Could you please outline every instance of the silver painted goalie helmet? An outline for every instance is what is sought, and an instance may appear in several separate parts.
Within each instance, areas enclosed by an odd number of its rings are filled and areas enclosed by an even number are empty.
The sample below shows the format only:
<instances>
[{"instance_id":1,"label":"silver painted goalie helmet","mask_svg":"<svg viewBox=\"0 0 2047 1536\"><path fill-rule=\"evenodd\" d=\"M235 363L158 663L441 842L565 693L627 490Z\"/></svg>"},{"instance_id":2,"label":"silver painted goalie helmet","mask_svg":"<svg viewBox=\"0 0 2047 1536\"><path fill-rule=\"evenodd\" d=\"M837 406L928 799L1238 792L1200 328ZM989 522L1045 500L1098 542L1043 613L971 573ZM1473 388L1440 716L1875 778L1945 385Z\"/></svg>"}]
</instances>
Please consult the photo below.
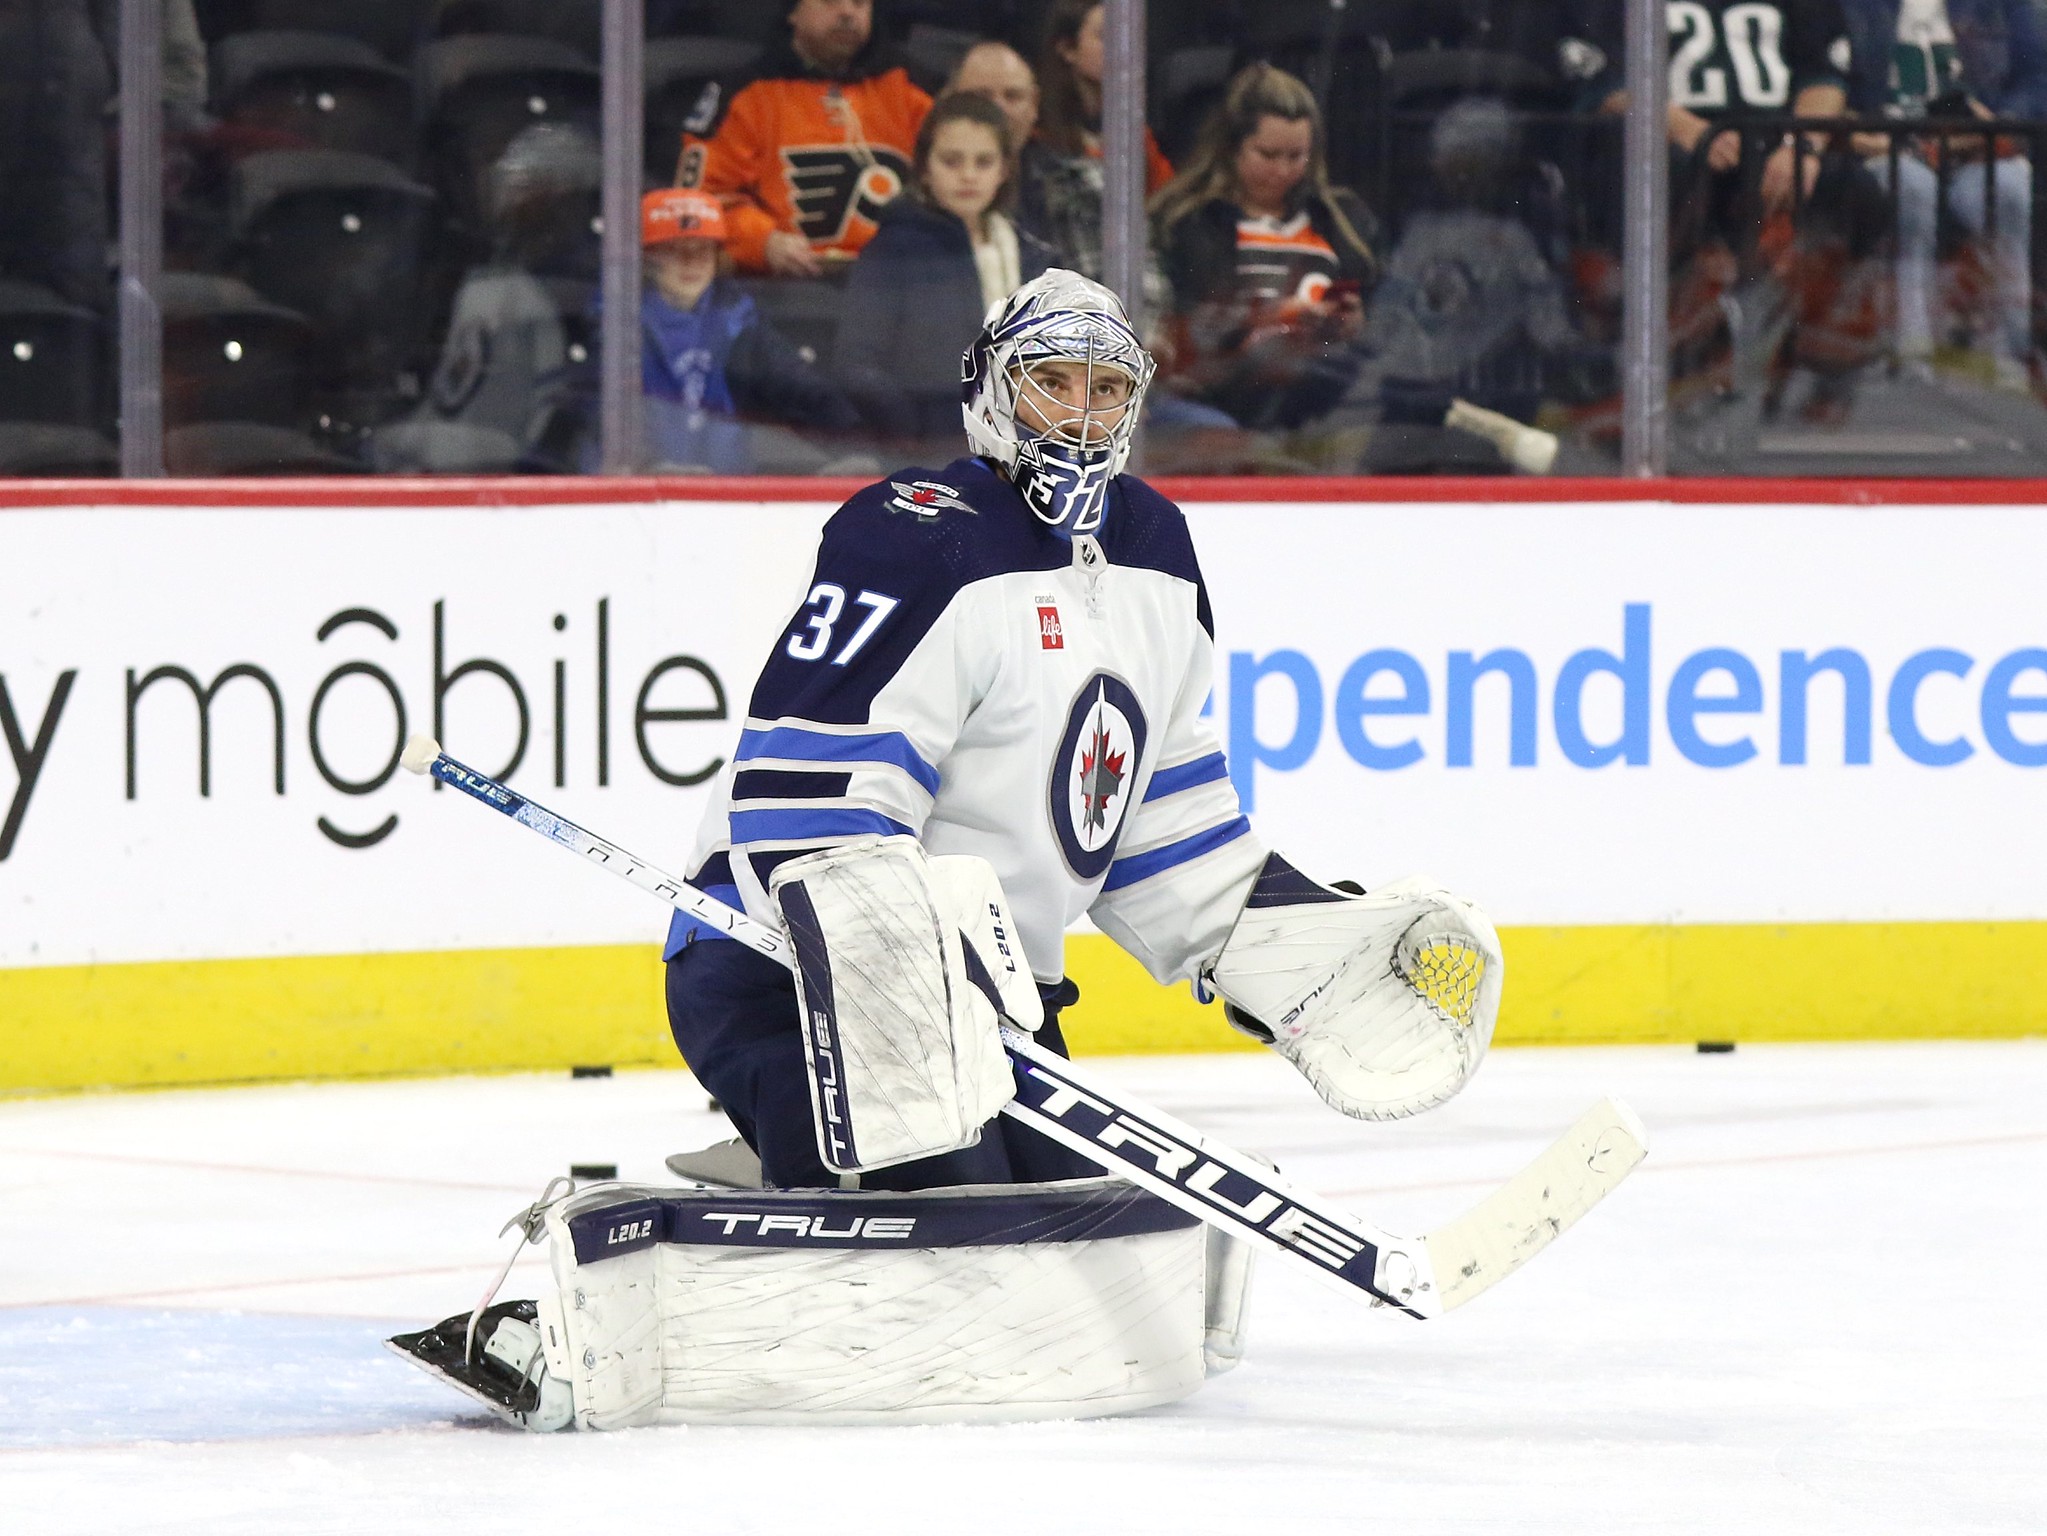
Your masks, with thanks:
<instances>
[{"instance_id":1,"label":"silver painted goalie helmet","mask_svg":"<svg viewBox=\"0 0 2047 1536\"><path fill-rule=\"evenodd\" d=\"M1006 472L1036 517L1063 536L1095 531L1103 521L1109 482L1126 464L1143 399L1155 367L1113 291L1074 272L1054 267L992 309L981 332L964 356L962 394L965 427L972 449ZM1040 370L1046 363L1070 364L1064 399L1044 383L1059 370Z\"/></svg>"}]
</instances>

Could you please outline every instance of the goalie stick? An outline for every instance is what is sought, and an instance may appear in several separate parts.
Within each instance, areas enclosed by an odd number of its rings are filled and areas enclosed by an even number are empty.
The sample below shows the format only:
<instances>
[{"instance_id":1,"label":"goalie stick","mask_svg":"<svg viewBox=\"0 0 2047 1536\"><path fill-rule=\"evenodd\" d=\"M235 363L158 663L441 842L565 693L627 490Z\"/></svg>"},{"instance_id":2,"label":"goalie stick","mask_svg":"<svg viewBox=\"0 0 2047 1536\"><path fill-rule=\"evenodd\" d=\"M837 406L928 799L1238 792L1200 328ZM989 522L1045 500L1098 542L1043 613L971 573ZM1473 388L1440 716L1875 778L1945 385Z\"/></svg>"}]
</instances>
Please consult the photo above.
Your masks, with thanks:
<instances>
[{"instance_id":1,"label":"goalie stick","mask_svg":"<svg viewBox=\"0 0 2047 1536\"><path fill-rule=\"evenodd\" d=\"M1596 1105L1533 1162L1461 1217L1420 1237L1398 1237L1333 1206L1269 1168L1171 1116L1110 1092L1021 1030L1005 1022L1000 1030L1015 1073L1016 1095L1001 1111L1198 1218L1268 1249L1324 1278L1420 1319L1431 1319L1466 1302L1520 1267L1612 1190L1646 1155L1646 1132L1629 1108L1611 1097ZM793 963L788 942L781 933L444 754L432 739L415 735L402 753L403 766L455 788L786 966Z\"/></svg>"}]
</instances>

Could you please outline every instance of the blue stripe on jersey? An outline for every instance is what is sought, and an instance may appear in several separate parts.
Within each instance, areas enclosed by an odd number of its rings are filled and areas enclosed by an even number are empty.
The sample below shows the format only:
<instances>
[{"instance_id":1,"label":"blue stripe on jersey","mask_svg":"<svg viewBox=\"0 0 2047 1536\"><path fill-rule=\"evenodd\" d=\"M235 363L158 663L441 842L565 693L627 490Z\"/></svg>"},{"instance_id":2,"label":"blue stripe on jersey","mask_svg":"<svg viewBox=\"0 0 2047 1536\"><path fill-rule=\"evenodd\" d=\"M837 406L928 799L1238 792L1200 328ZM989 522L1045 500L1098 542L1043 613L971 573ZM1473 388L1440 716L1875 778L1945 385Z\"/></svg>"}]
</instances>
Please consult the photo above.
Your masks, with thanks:
<instances>
[{"instance_id":1,"label":"blue stripe on jersey","mask_svg":"<svg viewBox=\"0 0 2047 1536\"><path fill-rule=\"evenodd\" d=\"M689 942L716 939L729 941L730 935L679 909L672 914L669 931L663 948L663 961L672 960ZM723 882L701 884L699 889L734 908L742 908L742 900L736 884L730 883L729 878ZM729 866L725 862L725 855L719 854L717 861L729 877Z\"/></svg>"},{"instance_id":2,"label":"blue stripe on jersey","mask_svg":"<svg viewBox=\"0 0 2047 1536\"><path fill-rule=\"evenodd\" d=\"M836 763L878 763L898 768L935 796L940 788L939 772L918 753L905 735L899 732L843 735L783 726L765 730L743 729L735 756L736 763L767 758Z\"/></svg>"},{"instance_id":3,"label":"blue stripe on jersey","mask_svg":"<svg viewBox=\"0 0 2047 1536\"><path fill-rule=\"evenodd\" d=\"M1217 752L1190 762L1155 771L1143 798L1143 803L1148 803L1203 784L1228 778L1227 765L1222 754Z\"/></svg>"},{"instance_id":4,"label":"blue stripe on jersey","mask_svg":"<svg viewBox=\"0 0 2047 1536\"><path fill-rule=\"evenodd\" d=\"M730 821L733 843L740 844L773 841L807 841L820 842L868 834L891 835L914 835L913 829L875 811L848 808L818 809L781 809L731 812Z\"/></svg>"},{"instance_id":5,"label":"blue stripe on jersey","mask_svg":"<svg viewBox=\"0 0 2047 1536\"><path fill-rule=\"evenodd\" d=\"M1248 833L1251 828L1247 818L1240 816L1232 821L1206 830L1186 838L1112 863L1102 888L1104 893L1116 891L1198 858Z\"/></svg>"}]
</instances>

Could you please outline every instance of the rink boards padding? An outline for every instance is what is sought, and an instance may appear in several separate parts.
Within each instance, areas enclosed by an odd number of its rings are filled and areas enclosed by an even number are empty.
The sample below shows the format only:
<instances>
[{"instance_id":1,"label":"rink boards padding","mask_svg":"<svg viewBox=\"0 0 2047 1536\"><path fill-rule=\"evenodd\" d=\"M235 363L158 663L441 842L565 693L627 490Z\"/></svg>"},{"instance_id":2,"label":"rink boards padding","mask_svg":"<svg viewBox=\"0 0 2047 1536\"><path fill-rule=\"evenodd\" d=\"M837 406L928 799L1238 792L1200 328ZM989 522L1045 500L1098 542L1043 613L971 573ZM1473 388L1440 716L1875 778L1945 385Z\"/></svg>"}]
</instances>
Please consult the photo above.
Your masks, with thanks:
<instances>
[{"instance_id":1,"label":"rink boards padding","mask_svg":"<svg viewBox=\"0 0 2047 1536\"><path fill-rule=\"evenodd\" d=\"M652 945L0 969L0 1088L24 1090L557 1069L589 1064L665 1067L678 1063L662 1014L658 953ZM1504 1045L2002 1038L2042 1034L2041 999L2047 995L2047 924L1918 924L1535 928L1503 930L1510 977L1496 1042ZM1071 969L1085 997L1062 1021L1078 1055L1262 1050L1180 989L1160 988L1100 934L1070 938Z\"/></svg>"},{"instance_id":2,"label":"rink boards padding","mask_svg":"<svg viewBox=\"0 0 2047 1536\"><path fill-rule=\"evenodd\" d=\"M817 529L847 485L818 482L445 480L0 486L0 1090L674 1063L660 996L661 907L396 771L397 747L412 729L646 857L679 869L740 727L753 677L803 592ZM1213 724L1257 832L1322 879L1428 875L1485 903L1508 948L1501 1043L2019 1036L2047 1032L2047 818L2037 808L2047 761L2047 519L2041 482L1261 482L1180 484L1217 618ZM1085 993L1068 1031L1083 1053L1255 1049L1179 988L1161 988L1097 933L1070 935L1066 965Z\"/></svg>"}]
</instances>

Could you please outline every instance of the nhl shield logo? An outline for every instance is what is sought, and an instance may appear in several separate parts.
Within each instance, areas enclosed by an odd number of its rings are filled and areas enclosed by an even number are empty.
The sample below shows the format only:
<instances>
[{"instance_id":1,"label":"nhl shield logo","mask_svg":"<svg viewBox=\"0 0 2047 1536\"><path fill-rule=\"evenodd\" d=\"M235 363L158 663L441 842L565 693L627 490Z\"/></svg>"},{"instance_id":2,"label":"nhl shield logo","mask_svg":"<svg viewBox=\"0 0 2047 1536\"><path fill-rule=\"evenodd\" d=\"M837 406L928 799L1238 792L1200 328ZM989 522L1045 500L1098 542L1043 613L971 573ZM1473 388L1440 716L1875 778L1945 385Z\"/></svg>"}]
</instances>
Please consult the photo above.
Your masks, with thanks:
<instances>
[{"instance_id":1,"label":"nhl shield logo","mask_svg":"<svg viewBox=\"0 0 2047 1536\"><path fill-rule=\"evenodd\" d=\"M1143 712L1129 686L1107 673L1098 673L1085 683L1074 700L1052 764L1048 792L1050 819L1068 866L1081 880L1095 880L1107 871L1129 808L1131 792L1146 745L1147 727Z\"/></svg>"}]
</instances>

